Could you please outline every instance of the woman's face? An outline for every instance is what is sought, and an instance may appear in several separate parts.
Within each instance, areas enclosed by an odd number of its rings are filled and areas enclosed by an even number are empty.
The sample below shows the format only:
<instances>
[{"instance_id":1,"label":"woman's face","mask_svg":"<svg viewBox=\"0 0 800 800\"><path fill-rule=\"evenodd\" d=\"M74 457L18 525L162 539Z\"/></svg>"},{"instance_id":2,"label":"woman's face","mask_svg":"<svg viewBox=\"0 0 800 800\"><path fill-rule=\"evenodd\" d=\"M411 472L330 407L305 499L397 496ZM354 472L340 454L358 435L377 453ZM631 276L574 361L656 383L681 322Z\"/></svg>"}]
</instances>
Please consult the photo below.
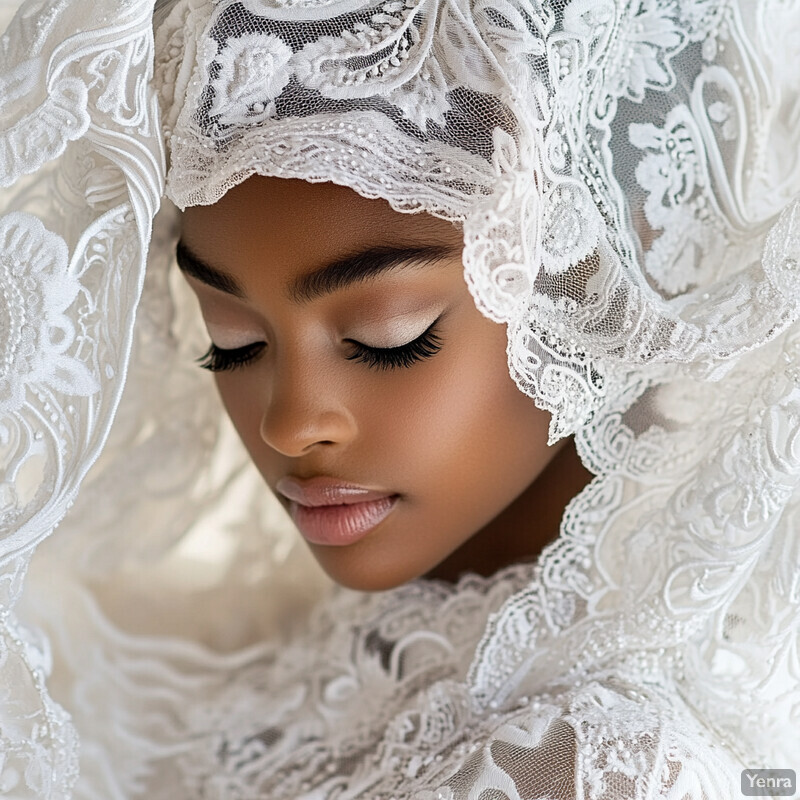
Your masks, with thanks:
<instances>
[{"instance_id":1,"label":"woman's face","mask_svg":"<svg viewBox=\"0 0 800 800\"><path fill-rule=\"evenodd\" d=\"M518 390L507 373L505 327L488 320L476 308L463 277L461 231L454 225L429 215L396 213L384 200L369 200L336 184L253 177L231 190L217 204L186 209L178 261L198 298L213 346L205 362L214 372L222 400L257 468L294 520L321 566L337 583L364 590L388 589L430 572L477 536L502 551L505 533L492 527L502 511L526 492L560 448L546 446L549 416Z\"/></svg>"}]
</instances>

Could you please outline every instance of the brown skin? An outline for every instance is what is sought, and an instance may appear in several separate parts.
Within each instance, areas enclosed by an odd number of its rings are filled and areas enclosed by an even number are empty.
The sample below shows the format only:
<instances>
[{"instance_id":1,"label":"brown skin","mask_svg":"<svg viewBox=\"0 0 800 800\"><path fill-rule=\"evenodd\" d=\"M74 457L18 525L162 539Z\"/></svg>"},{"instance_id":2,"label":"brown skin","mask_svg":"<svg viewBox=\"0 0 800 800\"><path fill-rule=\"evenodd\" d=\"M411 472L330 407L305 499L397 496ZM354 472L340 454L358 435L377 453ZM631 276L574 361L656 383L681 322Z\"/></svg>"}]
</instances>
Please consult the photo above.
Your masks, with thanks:
<instances>
[{"instance_id":1,"label":"brown skin","mask_svg":"<svg viewBox=\"0 0 800 800\"><path fill-rule=\"evenodd\" d=\"M487 575L508 564L533 559L556 536L564 506L592 477L578 459L571 437L547 446L549 416L518 390L507 372L505 328L479 313L462 275L462 232L453 224L429 215L396 213L384 200L369 200L340 185L254 176L231 190L215 205L188 208L183 216L182 240L197 257L234 277L247 294L242 300L188 277L216 344L226 349L261 340L268 346L253 362L215 375L222 400L257 468L273 491L280 477L326 476L400 495L393 512L361 540L346 546L308 545L325 571L339 584L363 590L385 590L421 576L454 581L466 570ZM372 245L445 244L454 254L436 265L402 267L303 304L287 297L291 280L339 257ZM434 356L409 366L382 371L345 357L354 351L349 339L379 348L402 345L421 334L438 316L442 349Z\"/></svg>"}]
</instances>

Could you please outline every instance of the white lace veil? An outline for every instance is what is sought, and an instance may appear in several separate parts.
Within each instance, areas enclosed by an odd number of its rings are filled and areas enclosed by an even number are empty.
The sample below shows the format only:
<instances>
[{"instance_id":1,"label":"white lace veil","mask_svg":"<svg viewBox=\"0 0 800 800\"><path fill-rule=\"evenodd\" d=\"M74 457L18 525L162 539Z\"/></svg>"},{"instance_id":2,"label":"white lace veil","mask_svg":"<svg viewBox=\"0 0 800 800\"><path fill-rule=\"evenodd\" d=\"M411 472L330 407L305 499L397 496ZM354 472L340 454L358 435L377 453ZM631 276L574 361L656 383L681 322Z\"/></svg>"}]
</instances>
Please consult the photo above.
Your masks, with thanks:
<instances>
[{"instance_id":1,"label":"white lace veil","mask_svg":"<svg viewBox=\"0 0 800 800\"><path fill-rule=\"evenodd\" d=\"M510 370L521 390L552 415L551 442L571 433L594 480L569 504L557 539L543 552L528 583L489 619L462 684L437 689L440 706L467 707L476 720L551 686L584 686L601 674L635 687L679 701L705 733L672 745L673 763L690 763L693 747L712 740L739 766L790 767L800 748L800 536L800 421L798 296L800 159L800 10L792 0L220 0L175 0L159 13L153 42L153 0L27 0L0 42L0 561L0 792L15 797L153 797L151 760L182 752L190 736L179 720L190 691L212 693L282 625L282 608L305 608L324 585L282 532L285 526L234 439L206 376L190 364L199 332L170 270L176 214L169 201L150 225L164 194L179 207L213 202L252 173L341 183L404 212L426 211L463 225L465 277L481 310L508 328ZM579 755L568 737L546 750L591 798L648 797L638 783L660 741L641 706L638 768L616 754L631 785L605 781L613 766L600 724L575 724ZM429 746L445 760L416 764L398 797L446 785L454 797L477 797L482 786L518 797L540 772L515 781L459 768L455 750ZM709 797L717 778L711 761L691 786L661 764L672 797ZM432 775L443 763L456 771L449 783ZM165 767L158 786L178 786ZM595 749L581 762L581 736ZM521 732L504 731L509 748Z\"/></svg>"}]
</instances>

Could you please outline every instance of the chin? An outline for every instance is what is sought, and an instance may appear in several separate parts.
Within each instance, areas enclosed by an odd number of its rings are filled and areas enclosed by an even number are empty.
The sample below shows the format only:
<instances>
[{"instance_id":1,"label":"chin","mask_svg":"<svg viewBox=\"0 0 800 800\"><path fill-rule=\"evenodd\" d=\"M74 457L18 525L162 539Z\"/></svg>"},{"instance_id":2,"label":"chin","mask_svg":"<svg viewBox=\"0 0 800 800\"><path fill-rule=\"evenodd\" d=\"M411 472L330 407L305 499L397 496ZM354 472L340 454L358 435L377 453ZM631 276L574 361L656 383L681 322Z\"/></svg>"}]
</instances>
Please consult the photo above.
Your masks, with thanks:
<instances>
[{"instance_id":1,"label":"chin","mask_svg":"<svg viewBox=\"0 0 800 800\"><path fill-rule=\"evenodd\" d=\"M387 591L398 587L425 574L431 565L420 565L404 562L399 559L387 563L385 559L376 559L368 553L358 553L351 547L338 548L310 545L313 555L322 568L333 581L346 588L359 591L370 592Z\"/></svg>"}]
</instances>

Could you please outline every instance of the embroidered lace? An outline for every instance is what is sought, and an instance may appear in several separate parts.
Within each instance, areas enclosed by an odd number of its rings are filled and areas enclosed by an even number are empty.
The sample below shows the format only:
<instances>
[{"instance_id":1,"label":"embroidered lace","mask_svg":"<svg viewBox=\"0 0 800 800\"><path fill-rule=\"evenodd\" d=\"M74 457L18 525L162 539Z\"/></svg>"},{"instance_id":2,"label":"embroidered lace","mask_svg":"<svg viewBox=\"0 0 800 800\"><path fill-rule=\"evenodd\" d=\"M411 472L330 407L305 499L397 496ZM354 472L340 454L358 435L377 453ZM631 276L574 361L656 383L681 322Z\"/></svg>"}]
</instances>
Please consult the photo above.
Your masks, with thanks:
<instances>
[{"instance_id":1,"label":"embroidered lace","mask_svg":"<svg viewBox=\"0 0 800 800\"><path fill-rule=\"evenodd\" d=\"M8 798L133 798L500 800L731 800L745 766L800 768L800 387L800 134L800 7L787 0L177 0L153 13L153 0L25 0L0 42L0 786ZM201 334L171 265L177 207L213 202L252 173L341 183L404 212L427 211L463 226L465 277L482 312L507 325L509 368L521 390L552 415L551 442L573 433L581 458L596 477L565 509L559 537L532 563L450 585L424 580L368 596L327 586L299 550L231 431L206 375L190 363Z\"/></svg>"}]
</instances>

